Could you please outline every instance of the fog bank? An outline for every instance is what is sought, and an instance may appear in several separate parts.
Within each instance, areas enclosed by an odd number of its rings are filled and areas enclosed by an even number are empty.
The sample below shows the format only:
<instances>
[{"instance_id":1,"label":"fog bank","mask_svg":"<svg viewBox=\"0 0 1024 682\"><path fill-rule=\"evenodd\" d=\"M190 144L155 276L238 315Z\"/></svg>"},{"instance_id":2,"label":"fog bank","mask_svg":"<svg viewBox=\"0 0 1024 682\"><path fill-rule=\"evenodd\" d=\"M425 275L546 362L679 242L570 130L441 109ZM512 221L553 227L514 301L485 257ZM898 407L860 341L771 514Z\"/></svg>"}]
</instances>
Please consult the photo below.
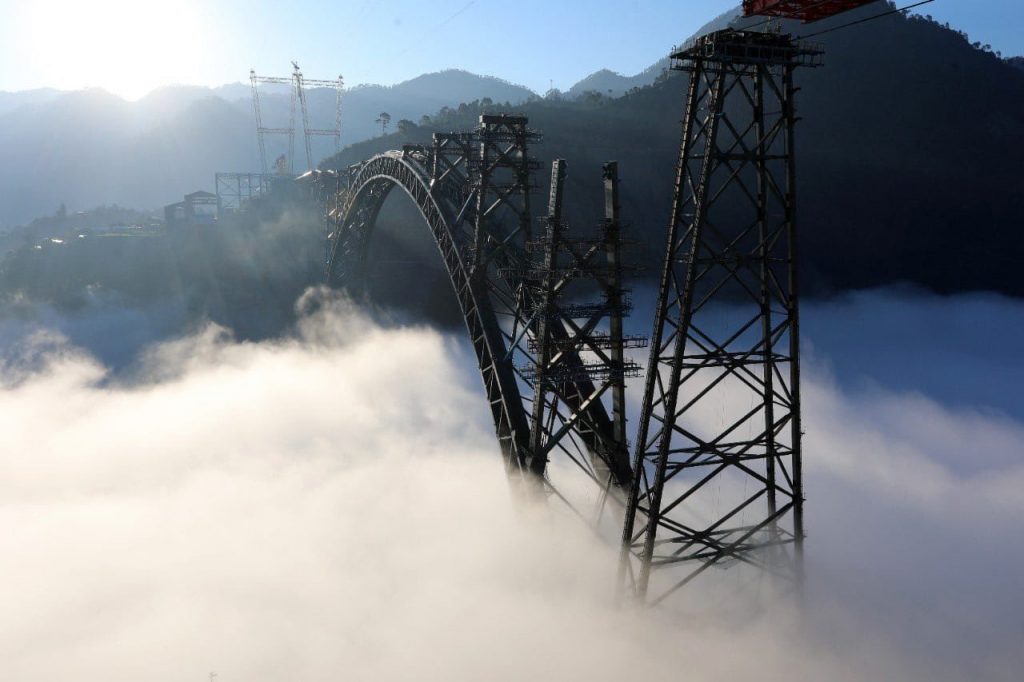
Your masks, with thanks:
<instances>
[{"instance_id":1,"label":"fog bank","mask_svg":"<svg viewBox=\"0 0 1024 682\"><path fill-rule=\"evenodd\" d=\"M311 291L300 301L301 323L288 338L258 343L235 342L228 331L211 325L188 337L152 347L128 373L116 374L54 332L35 332L6 361L0 393L0 572L0 670L5 679L58 681L201 680L216 670L218 682L295 680L666 679L720 680L1017 679L1023 666L1019 522L1024 516L1024 423L1003 412L979 410L872 381L847 381L820 345L805 372L808 585L803 616L769 601L745 623L717 621L696 593L674 610L636 613L613 602L615 554L557 508L520 509L512 504L471 354L462 340L420 327L382 328L342 301ZM935 313L927 304L902 310L925 320ZM981 366L985 358L959 350Z\"/></svg>"}]
</instances>

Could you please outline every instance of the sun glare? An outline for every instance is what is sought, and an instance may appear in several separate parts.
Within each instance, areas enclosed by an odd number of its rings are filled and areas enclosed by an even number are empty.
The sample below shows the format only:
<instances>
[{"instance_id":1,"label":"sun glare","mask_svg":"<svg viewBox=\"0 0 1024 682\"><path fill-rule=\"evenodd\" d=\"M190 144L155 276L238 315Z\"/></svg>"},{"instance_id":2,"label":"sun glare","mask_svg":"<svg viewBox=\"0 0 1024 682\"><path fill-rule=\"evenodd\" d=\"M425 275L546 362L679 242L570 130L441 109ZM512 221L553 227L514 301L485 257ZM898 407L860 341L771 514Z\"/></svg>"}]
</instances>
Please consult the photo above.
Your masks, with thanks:
<instances>
[{"instance_id":1,"label":"sun glare","mask_svg":"<svg viewBox=\"0 0 1024 682\"><path fill-rule=\"evenodd\" d=\"M208 55L209 33L205 19L192 2L147 3L129 0L101 0L85 3L74 0L40 0L20 8L18 39L22 44L21 54L31 55L32 64L25 65L40 74L40 80L62 89L100 87L129 99L137 99L160 85L179 82L195 82Z\"/></svg>"}]
</instances>

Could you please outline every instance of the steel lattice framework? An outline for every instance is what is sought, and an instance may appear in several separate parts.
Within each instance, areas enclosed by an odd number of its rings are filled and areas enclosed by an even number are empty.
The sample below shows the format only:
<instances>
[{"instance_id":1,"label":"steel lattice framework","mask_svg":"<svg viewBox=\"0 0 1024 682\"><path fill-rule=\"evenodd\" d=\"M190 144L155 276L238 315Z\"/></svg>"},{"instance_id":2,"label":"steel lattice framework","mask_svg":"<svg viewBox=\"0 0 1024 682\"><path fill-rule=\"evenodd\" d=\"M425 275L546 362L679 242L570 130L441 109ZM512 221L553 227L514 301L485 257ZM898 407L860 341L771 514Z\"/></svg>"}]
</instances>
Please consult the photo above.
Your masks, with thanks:
<instances>
[{"instance_id":1,"label":"steel lattice framework","mask_svg":"<svg viewBox=\"0 0 1024 682\"><path fill-rule=\"evenodd\" d=\"M250 78L254 116L263 175L271 174L271 166L268 162L266 147L266 136L286 136L288 141L284 162L274 169L278 174L294 175L296 118L299 113L302 119L302 128L307 168L314 168L312 138L318 136L332 137L334 153L340 152L341 146L342 102L344 82L340 74L336 80L312 79L305 78L297 63L293 62L293 73L288 77L258 76L254 70L250 70ZM290 93L289 118L287 127L264 126L259 85L288 86ZM326 129L310 127L306 88L330 88L335 90L334 127Z\"/></svg>"},{"instance_id":2,"label":"steel lattice framework","mask_svg":"<svg viewBox=\"0 0 1024 682\"><path fill-rule=\"evenodd\" d=\"M673 67L690 73L673 201L634 459L634 474L623 531L622 580L642 602L657 603L713 566L735 562L798 578L803 537L797 285L795 265L794 69L819 62L820 50L794 43L785 35L727 30L703 36L673 55Z\"/></svg>"},{"instance_id":3,"label":"steel lattice framework","mask_svg":"<svg viewBox=\"0 0 1024 682\"><path fill-rule=\"evenodd\" d=\"M599 521L610 499L622 504L632 475L625 438L624 378L637 367L624 359L624 348L640 346L640 338L623 336L621 318L625 310L619 238L617 177L613 163L605 167L608 217L592 238L571 240L564 235L561 202L565 163L555 162L544 233L535 239L531 209L532 175L539 167L528 152L539 136L528 128L525 117L483 114L475 131L434 135L432 146L410 146L371 158L344 171L314 173L332 231L327 281L345 287L357 297L365 279L369 246L382 205L392 190L400 187L418 207L438 247L469 332L507 469L515 480L542 482L542 489L562 500L587 521ZM594 303L579 300L596 290L601 298Z\"/></svg>"},{"instance_id":4,"label":"steel lattice framework","mask_svg":"<svg viewBox=\"0 0 1024 682\"><path fill-rule=\"evenodd\" d=\"M342 171L313 172L331 233L327 280L358 294L366 275L368 247L383 203L394 188L401 188L418 207L438 246L469 331L507 469L513 479L536 482L588 520L599 520L610 499L623 506L621 580L642 603L658 603L714 566L738 563L794 580L799 579L803 539L800 423L798 298L795 254L794 73L797 67L819 65L821 50L779 34L726 30L703 36L673 55L673 67L690 73L674 195L633 463L629 461L626 433L625 378L640 372L624 351L645 346L646 338L624 335L622 319L631 306L623 281L617 165L605 164L605 221L588 237L571 234L562 214L566 162L553 163L547 215L540 232L534 235L531 202L533 163L528 152L537 138L522 116L484 115L475 131L434 135L433 144L384 153Z\"/></svg>"},{"instance_id":5,"label":"steel lattice framework","mask_svg":"<svg viewBox=\"0 0 1024 682\"><path fill-rule=\"evenodd\" d=\"M240 211L245 203L267 193L275 180L280 177L271 174L224 172L216 172L215 177L215 185L217 197L219 215Z\"/></svg>"},{"instance_id":6,"label":"steel lattice framework","mask_svg":"<svg viewBox=\"0 0 1024 682\"><path fill-rule=\"evenodd\" d=\"M562 214L566 163L557 159L552 166L548 209L540 235L533 234L531 145L539 139L522 116L483 115L473 132L434 134L431 146L408 145L342 170L306 173L323 208L329 233L327 278L358 296L366 277L369 246L383 203L396 186L413 199L435 240L460 306L479 366L506 468L513 480L528 482L564 501L584 519L599 522L610 499L622 508L620 582L640 604L658 604L715 567L735 564L800 585L804 541L796 220L794 74L799 66L820 66L823 49L781 33L770 19L764 32L728 29L700 36L672 54L672 68L689 74L674 192L633 460L628 455L625 378L640 372L625 350L647 346L647 338L624 335L622 319L632 306L623 282L617 165L605 164L605 220L589 238L571 234ZM869 4L874 0L743 0L744 14L816 21ZM261 128L256 75L252 74L257 126L263 132L294 132ZM305 114L301 74L295 65L298 98Z\"/></svg>"}]
</instances>

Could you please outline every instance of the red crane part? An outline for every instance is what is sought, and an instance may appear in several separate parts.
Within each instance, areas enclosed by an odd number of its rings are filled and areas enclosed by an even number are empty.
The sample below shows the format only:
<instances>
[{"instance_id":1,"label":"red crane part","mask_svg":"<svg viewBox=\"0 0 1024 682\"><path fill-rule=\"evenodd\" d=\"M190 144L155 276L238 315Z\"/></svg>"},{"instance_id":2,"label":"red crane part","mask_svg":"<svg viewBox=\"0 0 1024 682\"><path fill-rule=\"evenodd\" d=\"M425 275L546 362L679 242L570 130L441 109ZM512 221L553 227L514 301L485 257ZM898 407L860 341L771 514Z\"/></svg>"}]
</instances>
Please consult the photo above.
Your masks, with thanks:
<instances>
[{"instance_id":1,"label":"red crane part","mask_svg":"<svg viewBox=\"0 0 1024 682\"><path fill-rule=\"evenodd\" d=\"M757 15L797 19L807 22L812 22L826 18L876 2L876 0L743 0L744 16L749 17Z\"/></svg>"}]
</instances>

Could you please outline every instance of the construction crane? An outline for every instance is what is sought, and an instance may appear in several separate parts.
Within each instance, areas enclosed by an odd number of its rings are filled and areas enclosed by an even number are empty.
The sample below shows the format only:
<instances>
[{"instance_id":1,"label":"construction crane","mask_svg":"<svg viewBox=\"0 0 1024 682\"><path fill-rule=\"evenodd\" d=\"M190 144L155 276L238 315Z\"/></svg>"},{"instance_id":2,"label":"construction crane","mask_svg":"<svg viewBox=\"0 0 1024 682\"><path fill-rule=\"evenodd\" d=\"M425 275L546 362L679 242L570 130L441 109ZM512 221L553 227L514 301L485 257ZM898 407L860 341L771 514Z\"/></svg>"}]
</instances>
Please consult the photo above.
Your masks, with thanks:
<instances>
[{"instance_id":1,"label":"construction crane","mask_svg":"<svg viewBox=\"0 0 1024 682\"><path fill-rule=\"evenodd\" d=\"M829 18L856 9L879 3L882 0L744 0L743 5L744 17L764 16L768 18L763 23L767 23L775 18L800 20L807 24ZM892 7L886 11L814 33L797 37L796 40L813 37L877 19L892 14L906 12L914 8L934 2L934 0L920 0L912 4L901 7ZM762 24L756 24L748 27L749 30Z\"/></svg>"},{"instance_id":2,"label":"construction crane","mask_svg":"<svg viewBox=\"0 0 1024 682\"><path fill-rule=\"evenodd\" d=\"M806 22L813 22L877 2L877 0L744 0L743 5L744 17L763 16L797 19Z\"/></svg>"},{"instance_id":3,"label":"construction crane","mask_svg":"<svg viewBox=\"0 0 1024 682\"><path fill-rule=\"evenodd\" d=\"M335 80L305 78L296 60L292 61L293 71L289 77L278 77L258 76L254 70L250 70L254 114L256 125L263 175L270 173L265 141L267 135L287 136L289 150L274 162L274 168L278 174L294 175L294 148L297 112L301 113L303 137L307 168L311 169L315 166L312 148L312 138L316 136L327 136L333 139L333 154L341 150L342 100L344 81L340 74ZM264 127L259 85L288 85L291 93L288 127ZM332 128L313 128L310 124L306 93L307 88L322 88L335 90L335 112Z\"/></svg>"}]
</instances>

